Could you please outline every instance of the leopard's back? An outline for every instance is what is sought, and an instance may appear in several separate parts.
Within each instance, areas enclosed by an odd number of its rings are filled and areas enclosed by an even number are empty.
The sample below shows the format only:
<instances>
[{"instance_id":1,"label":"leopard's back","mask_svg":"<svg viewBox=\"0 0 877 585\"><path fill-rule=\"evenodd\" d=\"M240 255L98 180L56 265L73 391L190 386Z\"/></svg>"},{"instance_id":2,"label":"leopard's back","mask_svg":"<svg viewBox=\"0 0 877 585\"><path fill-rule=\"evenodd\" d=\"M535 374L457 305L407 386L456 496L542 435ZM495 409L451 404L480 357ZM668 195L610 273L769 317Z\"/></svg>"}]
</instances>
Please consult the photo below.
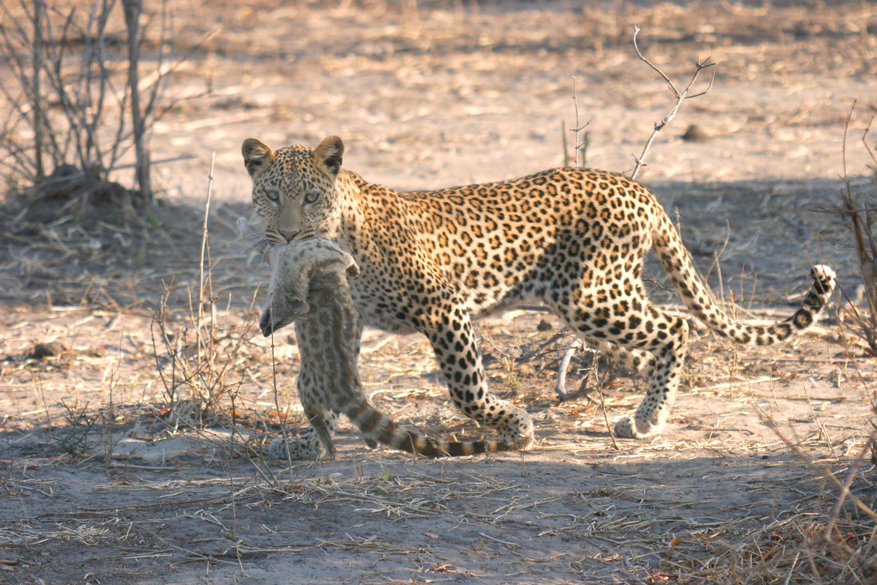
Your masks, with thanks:
<instances>
[{"instance_id":1,"label":"leopard's back","mask_svg":"<svg viewBox=\"0 0 877 585\"><path fill-rule=\"evenodd\" d=\"M631 289L639 283L643 259L653 245L654 228L667 216L654 195L640 184L619 174L595 169L555 168L512 180L427 191L399 193L366 182L353 172L341 170L339 192L352 191L363 202L360 223L365 229L344 231L343 236L363 268L363 277L351 283L353 299L368 325L405 334L422 328L414 317L417 312L444 302L449 291L473 319L532 300L544 300L551 306L569 303L579 282L589 289L612 286L627 287L619 296L631 296Z\"/></svg>"}]
</instances>

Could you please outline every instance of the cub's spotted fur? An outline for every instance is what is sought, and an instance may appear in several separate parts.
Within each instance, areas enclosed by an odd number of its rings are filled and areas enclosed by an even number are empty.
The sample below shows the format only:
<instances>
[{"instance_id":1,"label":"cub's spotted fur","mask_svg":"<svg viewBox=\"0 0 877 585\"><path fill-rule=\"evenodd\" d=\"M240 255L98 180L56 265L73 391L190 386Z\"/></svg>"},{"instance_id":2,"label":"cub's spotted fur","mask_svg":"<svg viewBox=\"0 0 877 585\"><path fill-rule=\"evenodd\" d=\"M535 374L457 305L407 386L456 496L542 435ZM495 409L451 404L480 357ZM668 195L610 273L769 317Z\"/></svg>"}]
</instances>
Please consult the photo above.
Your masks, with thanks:
<instances>
[{"instance_id":1,"label":"cub's spotted fur","mask_svg":"<svg viewBox=\"0 0 877 585\"><path fill-rule=\"evenodd\" d=\"M501 443L489 441L453 442L426 437L414 431L401 428L390 418L371 406L362 389L356 367L359 345L360 321L351 301L347 278L356 276L359 270L351 255L332 242L318 237L284 246L271 247L267 252L272 272L268 296L269 300L260 320L260 327L265 337L294 320L302 360L310 374L298 380L299 394L304 411L320 442L279 439L273 440L269 448L269 455L274 458L315 459L324 452L334 459L336 451L332 438L337 422L337 416L323 414L338 411L346 414L360 430L367 443L373 447L378 443L404 451L433 457L456 456L514 450L519 447L513 443ZM240 231L258 250L262 245L247 224L245 218L238 221Z\"/></svg>"},{"instance_id":2,"label":"cub's spotted fur","mask_svg":"<svg viewBox=\"0 0 877 585\"><path fill-rule=\"evenodd\" d=\"M330 136L315 149L291 145L275 151L255 138L243 142L243 160L253 180L253 203L267 225L266 238L276 246L317 234L347 246L361 268L361 276L351 283L351 296L359 314L368 325L399 333L422 332L430 340L455 405L468 415L497 429L503 441L533 440L533 425L525 410L490 394L470 320L535 298L544 302L587 342L649 377L648 392L634 415L617 421L614 432L621 437L645 437L662 431L675 398L689 334L687 321L654 308L645 294L641 277L644 257L653 247L689 310L714 331L741 344L770 345L802 332L816 320L833 291L836 276L829 267L818 265L811 268L812 288L792 319L772 326L758 327L735 323L720 309L696 271L676 229L655 197L643 186L623 176L597 170L572 168L553 169L515 180L422 192L400 193L365 181L358 175L342 168L343 142Z\"/></svg>"}]
</instances>

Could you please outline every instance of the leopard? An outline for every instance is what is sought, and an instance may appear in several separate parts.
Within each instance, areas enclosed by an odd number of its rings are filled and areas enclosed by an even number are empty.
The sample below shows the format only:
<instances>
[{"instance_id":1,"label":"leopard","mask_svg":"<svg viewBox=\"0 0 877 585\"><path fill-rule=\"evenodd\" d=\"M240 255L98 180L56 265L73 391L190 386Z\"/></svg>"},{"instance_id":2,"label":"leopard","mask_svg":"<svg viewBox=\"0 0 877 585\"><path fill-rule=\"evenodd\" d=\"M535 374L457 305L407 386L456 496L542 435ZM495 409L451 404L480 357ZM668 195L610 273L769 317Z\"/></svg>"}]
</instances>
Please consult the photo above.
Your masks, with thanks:
<instances>
[{"instance_id":1,"label":"leopard","mask_svg":"<svg viewBox=\"0 0 877 585\"><path fill-rule=\"evenodd\" d=\"M417 431L401 427L389 416L373 407L364 393L357 367L359 339L358 330L359 317L351 300L348 279L358 276L359 268L351 255L335 243L319 237L294 242L285 246L266 246L264 239L251 229L246 218L238 219L238 229L255 249L265 254L272 271L268 291L268 299L259 321L259 327L265 338L294 321L300 355L312 377L298 379L299 397L310 427L320 440L316 443L283 437L272 440L268 448L269 458L298 460L335 459L337 451L323 413L335 411L345 414L359 429L368 447L375 448L378 444L413 454L429 457L454 457L517 450L517 444L492 441L454 441L429 437Z\"/></svg>"},{"instance_id":2,"label":"leopard","mask_svg":"<svg viewBox=\"0 0 877 585\"><path fill-rule=\"evenodd\" d=\"M618 173L581 167L552 168L515 179L425 191L402 192L364 180L360 175L343 167L344 142L330 135L315 148L294 144L275 150L255 137L242 143L243 162L252 180L254 209L264 222L266 239L274 246L317 235L340 243L355 257L362 272L351 284L351 298L365 325L400 334L420 332L429 340L453 403L462 413L496 430L501 441L532 445L535 440L532 419L525 408L491 394L473 326L474 320L526 303L541 302L584 342L649 380L645 395L633 414L626 414L614 423L612 433L620 439L642 439L662 434L676 398L686 354L689 326L687 319L660 309L649 300L644 287L643 270L646 255L653 249L690 314L719 335L742 345L771 346L806 331L822 315L836 286L836 273L821 263L810 268L811 286L793 316L770 325L750 325L733 320L719 305L698 271L676 228L655 195L639 182Z\"/></svg>"}]
</instances>

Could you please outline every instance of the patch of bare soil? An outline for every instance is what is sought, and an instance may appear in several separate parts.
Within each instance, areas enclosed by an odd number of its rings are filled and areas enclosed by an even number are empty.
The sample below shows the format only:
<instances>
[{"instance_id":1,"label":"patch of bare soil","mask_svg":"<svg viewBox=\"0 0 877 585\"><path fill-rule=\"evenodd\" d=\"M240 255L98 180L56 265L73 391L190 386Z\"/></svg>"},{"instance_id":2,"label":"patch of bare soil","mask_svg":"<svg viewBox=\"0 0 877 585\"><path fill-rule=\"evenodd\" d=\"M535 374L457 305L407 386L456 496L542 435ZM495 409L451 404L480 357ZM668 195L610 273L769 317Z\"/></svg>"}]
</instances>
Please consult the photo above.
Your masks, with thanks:
<instances>
[{"instance_id":1,"label":"patch of bare soil","mask_svg":"<svg viewBox=\"0 0 877 585\"><path fill-rule=\"evenodd\" d=\"M255 326L268 268L235 238L234 220L251 212L239 143L253 135L271 144L316 143L330 133L345 138L345 164L370 180L401 188L427 188L512 177L563 163L561 123L574 127L572 73L580 118L590 120L587 164L618 171L630 169L653 127L674 103L662 81L636 59L629 41L634 21L641 25L641 48L674 79L686 80L694 58L712 55L719 73L710 94L687 103L651 149L643 182L658 193L719 299L739 318L764 323L788 317L807 289L807 267L818 261L833 266L850 294L857 280L848 234L835 216L814 211L837 203L844 122L853 98L860 101L846 154L849 174L866 174L868 157L857 145L877 93L877 6L871 3L772 4L619 2L582 7L573 3L344 3L330 10L313 4L188 2L173 3L180 48L192 51L172 89L176 97L199 94L209 82L214 93L178 104L155 128L152 159L194 158L155 166L162 204L137 217L56 200L23 208L7 197L0 218L0 583L718 583L868 583L877 579L872 452L876 365L831 316L807 335L775 349L735 348L693 323L689 357L676 407L663 436L645 441L612 440L606 424L635 408L645 391L643 381L580 351L570 365L566 390L591 389L576 401L557 401L557 364L572 339L553 316L539 311L512 311L477 324L492 390L528 410L535 420L538 444L528 453L434 461L367 449L350 424L340 426L337 461L287 463L260 458L265 438L306 428L293 385L300 361L291 328L265 340ZM374 404L398 420L436 434L475 438L485 431L453 409L426 340L366 331L360 370ZM669 311L683 311L656 260L646 265L653 297ZM204 202L212 152L216 154L205 269L201 271ZM702 129L699 141L680 138L691 123Z\"/></svg>"}]
</instances>

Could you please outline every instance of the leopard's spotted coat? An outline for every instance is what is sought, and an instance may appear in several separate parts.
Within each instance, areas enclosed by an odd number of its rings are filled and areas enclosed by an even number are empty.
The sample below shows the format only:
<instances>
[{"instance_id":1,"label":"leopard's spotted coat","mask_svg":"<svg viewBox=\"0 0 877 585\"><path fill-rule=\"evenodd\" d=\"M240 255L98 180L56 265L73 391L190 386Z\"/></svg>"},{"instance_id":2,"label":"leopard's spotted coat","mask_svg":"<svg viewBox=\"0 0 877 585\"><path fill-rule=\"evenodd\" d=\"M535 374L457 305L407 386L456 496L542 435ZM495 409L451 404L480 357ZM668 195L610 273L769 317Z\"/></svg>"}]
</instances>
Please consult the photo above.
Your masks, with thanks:
<instances>
[{"instance_id":1,"label":"leopard's spotted coat","mask_svg":"<svg viewBox=\"0 0 877 585\"><path fill-rule=\"evenodd\" d=\"M470 320L533 299L541 300L587 342L649 377L648 393L633 415L617 421L614 432L621 437L641 438L661 432L674 402L685 353L689 325L682 318L664 313L650 303L642 283L643 258L653 247L689 310L714 331L741 344L773 345L805 330L817 319L836 285L833 270L820 264L811 268L812 287L799 310L788 321L765 327L734 323L717 305L696 271L676 229L655 197L645 187L623 176L598 170L573 168L552 169L518 179L425 192L400 193L368 182L342 167L343 142L330 136L315 149L291 145L275 151L255 138L243 142L242 153L253 182L253 203L267 227L265 236L276 245L317 234L341 243L356 257L362 273L351 285L351 297L367 325L401 333L422 332L430 341L457 408L497 429L506 443L533 437L532 421L525 410L490 394Z\"/></svg>"}]
</instances>

